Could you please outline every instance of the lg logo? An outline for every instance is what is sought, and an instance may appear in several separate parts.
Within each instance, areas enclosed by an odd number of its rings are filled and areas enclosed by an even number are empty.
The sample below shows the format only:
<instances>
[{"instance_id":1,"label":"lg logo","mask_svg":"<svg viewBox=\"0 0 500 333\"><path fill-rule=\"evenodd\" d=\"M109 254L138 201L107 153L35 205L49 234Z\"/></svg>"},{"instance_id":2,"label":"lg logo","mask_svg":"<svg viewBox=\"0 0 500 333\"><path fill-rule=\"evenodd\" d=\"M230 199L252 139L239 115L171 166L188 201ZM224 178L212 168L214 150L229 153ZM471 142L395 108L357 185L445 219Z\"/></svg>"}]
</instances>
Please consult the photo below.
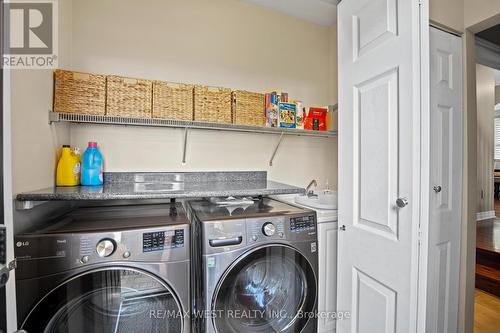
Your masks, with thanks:
<instances>
[{"instance_id":1,"label":"lg logo","mask_svg":"<svg viewBox=\"0 0 500 333\"><path fill-rule=\"evenodd\" d=\"M29 246L30 245L29 241L18 241L17 243L16 241L16 246L19 247Z\"/></svg>"}]
</instances>

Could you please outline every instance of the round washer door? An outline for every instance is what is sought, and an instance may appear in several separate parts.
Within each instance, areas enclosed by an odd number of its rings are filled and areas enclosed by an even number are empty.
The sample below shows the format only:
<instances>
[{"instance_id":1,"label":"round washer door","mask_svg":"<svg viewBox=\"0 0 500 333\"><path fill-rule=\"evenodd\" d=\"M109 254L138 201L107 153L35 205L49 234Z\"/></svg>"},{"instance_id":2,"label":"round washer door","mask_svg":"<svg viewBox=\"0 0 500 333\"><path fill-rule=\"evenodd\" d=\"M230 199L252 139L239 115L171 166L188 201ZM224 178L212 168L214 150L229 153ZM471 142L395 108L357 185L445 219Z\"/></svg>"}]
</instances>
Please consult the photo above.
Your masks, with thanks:
<instances>
[{"instance_id":1,"label":"round washer door","mask_svg":"<svg viewBox=\"0 0 500 333\"><path fill-rule=\"evenodd\" d=\"M301 332L307 322L307 314L313 313L316 300L316 280L312 267L306 258L293 248L281 244L259 248L241 257L227 272L222 278L216 290L213 302L213 324L217 332L221 333L238 332L252 333L287 332Z\"/></svg>"},{"instance_id":2,"label":"round washer door","mask_svg":"<svg viewBox=\"0 0 500 333\"><path fill-rule=\"evenodd\" d=\"M168 286L163 283L156 277L145 272L129 268L108 268L100 270L90 271L74 277L66 281L46 295L33 309L23 323L22 328L28 332L59 332L84 333L93 332L97 333L120 332L170 332L181 333L183 326L182 310L176 297Z\"/></svg>"}]
</instances>

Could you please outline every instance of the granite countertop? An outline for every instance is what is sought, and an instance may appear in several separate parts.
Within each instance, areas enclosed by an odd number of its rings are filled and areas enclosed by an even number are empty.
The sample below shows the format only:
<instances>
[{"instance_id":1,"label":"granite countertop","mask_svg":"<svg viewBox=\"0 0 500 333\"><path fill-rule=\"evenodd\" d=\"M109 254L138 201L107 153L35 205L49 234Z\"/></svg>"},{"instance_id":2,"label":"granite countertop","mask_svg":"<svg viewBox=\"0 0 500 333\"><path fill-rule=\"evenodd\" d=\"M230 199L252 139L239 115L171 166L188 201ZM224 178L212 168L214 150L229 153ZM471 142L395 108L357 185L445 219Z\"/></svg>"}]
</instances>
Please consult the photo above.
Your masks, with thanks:
<instances>
[{"instance_id":1,"label":"granite countertop","mask_svg":"<svg viewBox=\"0 0 500 333\"><path fill-rule=\"evenodd\" d=\"M18 194L16 199L20 201L57 201L102 200L147 199L189 198L204 197L251 196L263 196L283 194L302 194L306 191L302 188L267 180L267 172L191 172L187 173L104 173L104 186L54 187Z\"/></svg>"}]
</instances>

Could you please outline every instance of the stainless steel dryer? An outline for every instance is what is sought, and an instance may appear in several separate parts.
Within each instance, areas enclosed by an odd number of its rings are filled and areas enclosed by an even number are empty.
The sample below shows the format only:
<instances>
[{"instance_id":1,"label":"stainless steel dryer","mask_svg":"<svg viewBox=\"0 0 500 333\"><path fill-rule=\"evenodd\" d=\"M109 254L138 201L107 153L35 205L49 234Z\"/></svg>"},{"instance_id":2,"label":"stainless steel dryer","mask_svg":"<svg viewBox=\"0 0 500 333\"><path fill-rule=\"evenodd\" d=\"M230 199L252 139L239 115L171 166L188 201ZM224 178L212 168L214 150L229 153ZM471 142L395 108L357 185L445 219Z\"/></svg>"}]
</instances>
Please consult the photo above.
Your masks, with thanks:
<instances>
[{"instance_id":1,"label":"stainless steel dryer","mask_svg":"<svg viewBox=\"0 0 500 333\"><path fill-rule=\"evenodd\" d=\"M189 203L189 210L194 221L193 258L195 265L202 270L195 272L194 284L195 292L194 302L197 320L194 324L198 331L210 333L216 332L221 333L317 332L316 312L317 308L317 277L318 273L316 216L314 211L291 206L274 200L264 198L251 205L237 207L231 206L218 206L207 201L195 201Z\"/></svg>"},{"instance_id":2,"label":"stainless steel dryer","mask_svg":"<svg viewBox=\"0 0 500 333\"><path fill-rule=\"evenodd\" d=\"M190 272L189 243L190 227L184 211L181 205L159 205L121 206L77 209L49 227L15 237L17 262L16 283L19 327L30 333L37 332L168 332L185 333L190 332L190 319L186 314L189 309L189 276Z\"/></svg>"}]
</instances>

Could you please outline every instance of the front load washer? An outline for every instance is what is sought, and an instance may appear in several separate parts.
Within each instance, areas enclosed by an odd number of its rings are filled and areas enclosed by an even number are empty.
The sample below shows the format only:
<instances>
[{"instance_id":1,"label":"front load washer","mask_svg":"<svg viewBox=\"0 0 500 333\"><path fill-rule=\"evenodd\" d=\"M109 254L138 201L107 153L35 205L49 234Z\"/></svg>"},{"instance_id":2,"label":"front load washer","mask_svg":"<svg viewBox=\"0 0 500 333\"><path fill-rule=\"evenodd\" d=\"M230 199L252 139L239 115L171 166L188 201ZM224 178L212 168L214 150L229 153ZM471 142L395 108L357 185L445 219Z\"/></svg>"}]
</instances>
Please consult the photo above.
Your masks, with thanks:
<instances>
[{"instance_id":1,"label":"front load washer","mask_svg":"<svg viewBox=\"0 0 500 333\"><path fill-rule=\"evenodd\" d=\"M193 252L195 264L202 269L194 280L195 297L194 301L197 321L195 323L198 331L210 333L224 333L243 332L247 333L292 332L317 332L316 312L317 308L317 278L318 272L316 215L314 211L293 206L263 197L250 205L236 206L221 206L205 201L194 201L189 204L195 238Z\"/></svg>"},{"instance_id":2,"label":"front load washer","mask_svg":"<svg viewBox=\"0 0 500 333\"><path fill-rule=\"evenodd\" d=\"M182 206L178 204L150 205L79 208L44 228L16 236L15 240L17 264L16 275L16 287L19 327L30 333L37 332L105 333L112 332L169 332L190 333L189 303L190 251L190 226Z\"/></svg>"},{"instance_id":3,"label":"front load washer","mask_svg":"<svg viewBox=\"0 0 500 333\"><path fill-rule=\"evenodd\" d=\"M300 207L309 208L315 210L317 215L318 229L318 250L319 268L318 309L319 313L318 320L318 333L334 333L336 330L336 321L337 281L337 252L338 230L338 213L336 200L333 200L334 204L331 209L321 208L311 208L296 203L297 194L291 195L285 195L273 196L274 199Z\"/></svg>"}]
</instances>

